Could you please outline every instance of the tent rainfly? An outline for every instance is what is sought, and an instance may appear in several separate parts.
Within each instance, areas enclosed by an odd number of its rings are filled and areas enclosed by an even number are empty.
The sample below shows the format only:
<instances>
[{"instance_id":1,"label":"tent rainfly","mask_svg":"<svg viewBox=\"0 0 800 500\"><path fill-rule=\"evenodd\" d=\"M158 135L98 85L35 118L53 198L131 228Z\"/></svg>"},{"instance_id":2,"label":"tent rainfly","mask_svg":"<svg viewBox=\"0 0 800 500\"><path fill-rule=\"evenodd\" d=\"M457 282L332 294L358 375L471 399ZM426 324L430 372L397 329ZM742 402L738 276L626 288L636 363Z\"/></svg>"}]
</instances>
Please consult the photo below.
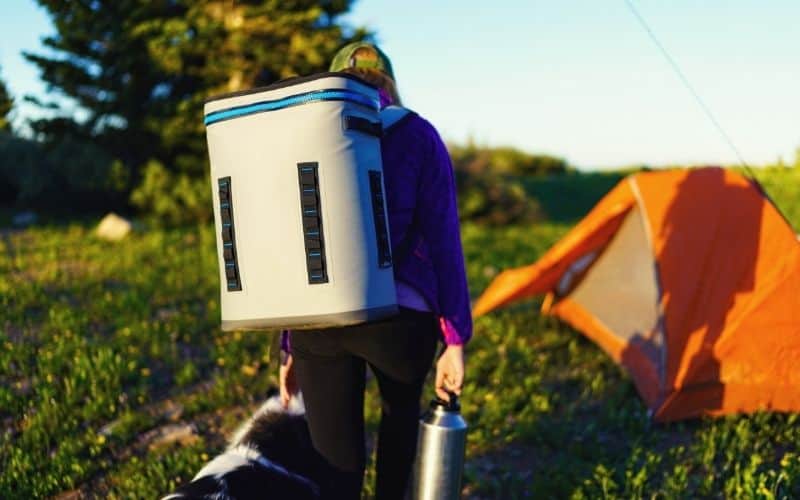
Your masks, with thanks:
<instances>
[{"instance_id":1,"label":"tent rainfly","mask_svg":"<svg viewBox=\"0 0 800 500\"><path fill-rule=\"evenodd\" d=\"M800 243L790 226L755 183L736 173L716 168L637 173L623 180L598 203L589 214L535 264L502 272L475 303L475 317L525 297L546 293L542 312L557 316L590 338L630 372L637 389L656 421L669 421L701 416L765 410L800 412Z\"/></svg>"}]
</instances>

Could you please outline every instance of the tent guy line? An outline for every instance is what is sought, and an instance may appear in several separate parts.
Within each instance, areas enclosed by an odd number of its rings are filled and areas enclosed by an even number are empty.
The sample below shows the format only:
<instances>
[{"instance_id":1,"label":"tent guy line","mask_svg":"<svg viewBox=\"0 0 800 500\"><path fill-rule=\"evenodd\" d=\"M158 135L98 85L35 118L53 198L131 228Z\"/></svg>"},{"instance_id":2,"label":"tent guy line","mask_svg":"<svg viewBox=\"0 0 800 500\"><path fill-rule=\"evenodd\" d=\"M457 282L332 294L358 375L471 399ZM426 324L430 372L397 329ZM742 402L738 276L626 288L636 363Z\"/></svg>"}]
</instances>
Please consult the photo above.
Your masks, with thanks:
<instances>
[{"instance_id":1,"label":"tent guy line","mask_svg":"<svg viewBox=\"0 0 800 500\"><path fill-rule=\"evenodd\" d=\"M714 114L699 93L691 83L676 61L666 49L642 15L638 11L631 0L624 0L628 8L680 80L709 119L745 169L751 177L756 179L748 164L730 136L725 130L717 119Z\"/></svg>"},{"instance_id":2,"label":"tent guy line","mask_svg":"<svg viewBox=\"0 0 800 500\"><path fill-rule=\"evenodd\" d=\"M654 44L682 83L692 96L700 108L711 122L722 138L735 155L748 176L772 203L788 225L794 229L794 226L774 199L760 182L729 134L728 134L705 101L689 80L685 73L660 40L644 18L635 7L631 0L624 0L625 4Z\"/></svg>"}]
</instances>

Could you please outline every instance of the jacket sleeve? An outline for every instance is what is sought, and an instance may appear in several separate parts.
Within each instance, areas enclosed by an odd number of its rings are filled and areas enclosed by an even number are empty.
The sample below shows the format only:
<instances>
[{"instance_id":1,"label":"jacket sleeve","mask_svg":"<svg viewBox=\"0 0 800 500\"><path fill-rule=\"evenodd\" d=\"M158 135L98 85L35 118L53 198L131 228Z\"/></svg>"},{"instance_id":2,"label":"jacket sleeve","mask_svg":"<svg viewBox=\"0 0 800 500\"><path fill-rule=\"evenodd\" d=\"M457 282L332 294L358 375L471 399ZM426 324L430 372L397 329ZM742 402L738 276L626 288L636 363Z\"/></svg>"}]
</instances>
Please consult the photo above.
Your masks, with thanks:
<instances>
[{"instance_id":1,"label":"jacket sleeve","mask_svg":"<svg viewBox=\"0 0 800 500\"><path fill-rule=\"evenodd\" d=\"M421 166L417 203L417 218L423 238L428 249L437 280L438 308L440 315L439 322L446 345L464 344L472 337L472 323L469 293L467 284L456 201L456 192L453 168L449 154L437 131L431 125L430 134L430 147L427 160Z\"/></svg>"},{"instance_id":2,"label":"jacket sleeve","mask_svg":"<svg viewBox=\"0 0 800 500\"><path fill-rule=\"evenodd\" d=\"M281 329L280 346L280 350L288 354L292 354L291 353L290 330L286 329L282 330Z\"/></svg>"}]
</instances>

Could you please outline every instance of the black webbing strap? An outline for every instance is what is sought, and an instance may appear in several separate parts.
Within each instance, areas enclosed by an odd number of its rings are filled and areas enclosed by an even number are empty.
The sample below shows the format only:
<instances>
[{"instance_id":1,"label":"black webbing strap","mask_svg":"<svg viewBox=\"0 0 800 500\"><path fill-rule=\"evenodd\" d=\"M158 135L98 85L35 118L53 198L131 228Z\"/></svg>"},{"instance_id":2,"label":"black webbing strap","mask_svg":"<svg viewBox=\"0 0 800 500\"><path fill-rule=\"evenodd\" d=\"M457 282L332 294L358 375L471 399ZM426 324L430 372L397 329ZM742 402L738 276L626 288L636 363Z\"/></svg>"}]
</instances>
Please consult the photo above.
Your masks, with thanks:
<instances>
[{"instance_id":1,"label":"black webbing strap","mask_svg":"<svg viewBox=\"0 0 800 500\"><path fill-rule=\"evenodd\" d=\"M345 130L354 130L369 135L380 138L383 134L383 128L381 122L373 122L365 118L356 116L343 116Z\"/></svg>"}]
</instances>

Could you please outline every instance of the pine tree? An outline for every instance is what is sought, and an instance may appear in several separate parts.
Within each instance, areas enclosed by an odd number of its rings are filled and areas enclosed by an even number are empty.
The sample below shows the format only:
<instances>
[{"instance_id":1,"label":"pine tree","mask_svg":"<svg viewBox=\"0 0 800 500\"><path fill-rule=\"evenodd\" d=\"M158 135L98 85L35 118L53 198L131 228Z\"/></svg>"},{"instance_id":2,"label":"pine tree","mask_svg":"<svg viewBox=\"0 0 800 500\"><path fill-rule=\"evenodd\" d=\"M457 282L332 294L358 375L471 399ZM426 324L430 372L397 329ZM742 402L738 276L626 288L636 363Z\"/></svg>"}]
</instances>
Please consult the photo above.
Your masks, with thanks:
<instances>
[{"instance_id":1,"label":"pine tree","mask_svg":"<svg viewBox=\"0 0 800 500\"><path fill-rule=\"evenodd\" d=\"M0 131L10 131L11 129L10 119L9 115L13 106L13 100L7 89L6 85L2 79L0 79Z\"/></svg>"},{"instance_id":2,"label":"pine tree","mask_svg":"<svg viewBox=\"0 0 800 500\"><path fill-rule=\"evenodd\" d=\"M51 15L57 34L44 39L44 43L55 55L25 54L39 69L43 79L84 113L63 107L57 117L37 121L31 125L41 138L52 139L68 135L92 141L123 162L130 171L130 189L142 183L147 170L160 169L161 186L191 183L206 192L207 157L202 120L202 102L211 95L270 83L289 76L323 71L337 49L347 42L367 36L363 30L347 31L338 18L349 10L352 0L310 1L234 0L158 0L150 2L135 0L37 0ZM149 205L148 196L139 197L139 205Z\"/></svg>"}]
</instances>

